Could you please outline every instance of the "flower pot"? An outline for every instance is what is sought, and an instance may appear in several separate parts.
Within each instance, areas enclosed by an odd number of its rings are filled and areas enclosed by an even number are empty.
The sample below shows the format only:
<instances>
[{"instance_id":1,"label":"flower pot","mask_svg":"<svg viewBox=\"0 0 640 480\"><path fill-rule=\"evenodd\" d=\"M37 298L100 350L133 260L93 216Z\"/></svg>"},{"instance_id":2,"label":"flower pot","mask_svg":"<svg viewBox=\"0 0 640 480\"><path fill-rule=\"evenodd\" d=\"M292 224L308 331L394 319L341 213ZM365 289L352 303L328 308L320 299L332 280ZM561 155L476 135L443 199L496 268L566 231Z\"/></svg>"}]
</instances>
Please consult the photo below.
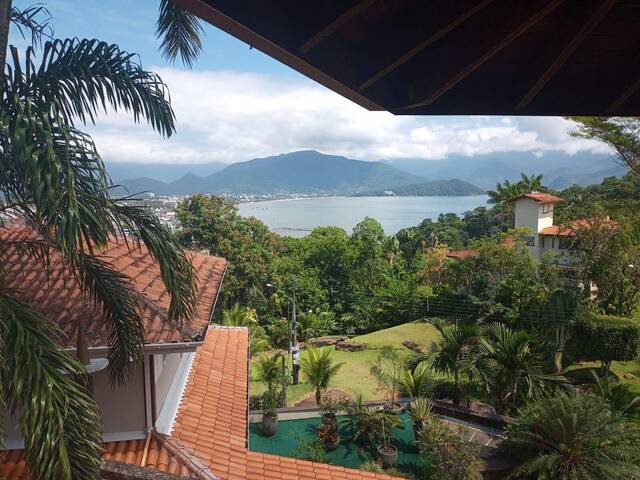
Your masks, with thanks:
<instances>
[{"instance_id":1,"label":"flower pot","mask_svg":"<svg viewBox=\"0 0 640 480\"><path fill-rule=\"evenodd\" d=\"M337 422L336 415L332 413L324 413L322 416L322 421L321 419L322 424L329 425L333 427L337 427Z\"/></svg>"},{"instance_id":2,"label":"flower pot","mask_svg":"<svg viewBox=\"0 0 640 480\"><path fill-rule=\"evenodd\" d=\"M389 444L390 445L380 445L377 449L379 457L384 467L387 468L394 466L398 459L398 452L397 448L393 445Z\"/></svg>"},{"instance_id":3,"label":"flower pot","mask_svg":"<svg viewBox=\"0 0 640 480\"><path fill-rule=\"evenodd\" d=\"M325 443L324 446L326 451L332 451L336 449L337 449L340 444L340 438L338 435L334 443Z\"/></svg>"},{"instance_id":4,"label":"flower pot","mask_svg":"<svg viewBox=\"0 0 640 480\"><path fill-rule=\"evenodd\" d=\"M278 425L278 420L277 415L263 415L262 420L262 432L264 436L270 437L275 435L277 431Z\"/></svg>"}]
</instances>

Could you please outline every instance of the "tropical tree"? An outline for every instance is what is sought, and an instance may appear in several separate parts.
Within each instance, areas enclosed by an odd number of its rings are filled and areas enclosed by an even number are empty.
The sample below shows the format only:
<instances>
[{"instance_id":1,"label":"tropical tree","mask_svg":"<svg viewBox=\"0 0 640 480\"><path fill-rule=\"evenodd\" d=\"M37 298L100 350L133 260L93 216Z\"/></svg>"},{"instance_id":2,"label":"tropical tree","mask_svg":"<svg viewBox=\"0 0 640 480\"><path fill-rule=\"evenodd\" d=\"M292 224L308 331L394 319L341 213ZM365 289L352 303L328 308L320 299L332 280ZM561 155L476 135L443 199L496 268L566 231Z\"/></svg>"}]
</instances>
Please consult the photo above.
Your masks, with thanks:
<instances>
[{"instance_id":1,"label":"tropical tree","mask_svg":"<svg viewBox=\"0 0 640 480\"><path fill-rule=\"evenodd\" d=\"M45 24L38 22L38 14L47 12L38 6L19 11L6 0L0 2L0 50L4 65L0 86L0 217L16 220L28 226L36 235L18 240L0 240L0 266L9 265L9 252L17 250L47 271L53 255L57 255L79 284L87 300L103 311L109 333L109 370L113 383L124 383L138 362L145 333L136 295L128 279L97 256L110 238L125 239L132 249L142 242L157 262L171 298L168 318L178 326L192 317L196 296L193 267L166 227L149 210L123 201L108 194L112 186L92 139L75 127L75 123L93 122L99 112L112 108L130 112L136 121L144 118L154 130L167 137L175 131L174 117L165 85L158 76L143 69L134 56L120 50L118 46L95 40L47 40L36 55L36 49L47 32ZM33 477L45 479L95 479L99 473L101 448L101 424L96 404L87 390L84 341L79 343L77 360L55 342L61 337L55 326L28 304L28 293L8 286L0 273L0 403L8 406L18 419L25 443L27 463ZM10 47L11 65L5 64L10 21L31 32L33 43L22 56L16 47ZM85 332L81 321L77 326L80 339Z\"/></svg>"},{"instance_id":2,"label":"tropical tree","mask_svg":"<svg viewBox=\"0 0 640 480\"><path fill-rule=\"evenodd\" d=\"M554 348L551 342L542 339L534 334L521 330L514 330L500 323L492 323L486 327L480 339L474 360L474 368L481 376L489 392L494 398L494 406L498 412L503 413L539 396L549 388L559 385L564 379L560 376L547 372L549 353Z\"/></svg>"},{"instance_id":3,"label":"tropical tree","mask_svg":"<svg viewBox=\"0 0 640 480\"><path fill-rule=\"evenodd\" d=\"M267 387L267 391L273 391L278 384L282 382L282 376L283 374L281 361L284 355L280 354L271 355L261 354L254 365L255 371L254 379L259 382L263 383Z\"/></svg>"},{"instance_id":4,"label":"tropical tree","mask_svg":"<svg viewBox=\"0 0 640 480\"><path fill-rule=\"evenodd\" d=\"M249 307L244 307L237 303L230 308L223 310L223 325L241 327L245 327L249 330L250 350L252 356L258 353L269 349L270 346L268 336L264 327L259 325L256 310Z\"/></svg>"},{"instance_id":5,"label":"tropical tree","mask_svg":"<svg viewBox=\"0 0 640 480\"><path fill-rule=\"evenodd\" d=\"M300 340L305 341L314 337L328 335L334 332L336 328L335 318L331 312L323 312L309 311L299 315L297 318L297 327Z\"/></svg>"},{"instance_id":6,"label":"tropical tree","mask_svg":"<svg viewBox=\"0 0 640 480\"><path fill-rule=\"evenodd\" d=\"M417 367L421 361L430 361L429 365L432 370L440 374L452 377L455 383L457 395L453 400L457 404L464 389L464 378L470 371L466 368L469 364L467 360L478 343L480 334L479 327L472 325L464 325L448 324L437 318L430 322L439 332L440 338L431 348L430 352L413 356L412 361L412 366Z\"/></svg>"},{"instance_id":7,"label":"tropical tree","mask_svg":"<svg viewBox=\"0 0 640 480\"><path fill-rule=\"evenodd\" d=\"M377 391L385 393L386 398L392 404L397 401L397 394L401 384L401 376L403 373L403 362L397 349L389 345L383 345L375 361L370 363L370 373L374 378L377 384Z\"/></svg>"},{"instance_id":8,"label":"tropical tree","mask_svg":"<svg viewBox=\"0 0 640 480\"><path fill-rule=\"evenodd\" d=\"M301 369L306 379L315 389L315 396L317 405L321 405L322 391L327 389L328 385L335 376L340 368L345 363L333 363L333 351L330 347L314 348L308 346L301 360Z\"/></svg>"},{"instance_id":9,"label":"tropical tree","mask_svg":"<svg viewBox=\"0 0 640 480\"><path fill-rule=\"evenodd\" d=\"M606 144L613 150L622 164L629 167L634 174L640 176L640 120L636 117L568 117L578 124L578 128L572 132L573 136L589 139L597 140Z\"/></svg>"},{"instance_id":10,"label":"tropical tree","mask_svg":"<svg viewBox=\"0 0 640 480\"><path fill-rule=\"evenodd\" d=\"M506 180L502 183L498 182L495 190L487 192L489 199L488 203L497 204L505 202L514 198L523 193L529 193L535 191L545 191L549 190L542 184L543 175L527 175L521 172L521 177L519 181L513 182Z\"/></svg>"},{"instance_id":11,"label":"tropical tree","mask_svg":"<svg viewBox=\"0 0 640 480\"><path fill-rule=\"evenodd\" d=\"M561 478L578 479L606 479L619 480L640 477L640 467L638 463L638 445L640 434L638 427L627 422L622 414L612 411L604 399L594 396L573 392L569 393L559 393L551 397L538 400L520 411L515 424L507 428L501 447L506 454L517 462L511 478L557 479Z\"/></svg>"}]
</instances>

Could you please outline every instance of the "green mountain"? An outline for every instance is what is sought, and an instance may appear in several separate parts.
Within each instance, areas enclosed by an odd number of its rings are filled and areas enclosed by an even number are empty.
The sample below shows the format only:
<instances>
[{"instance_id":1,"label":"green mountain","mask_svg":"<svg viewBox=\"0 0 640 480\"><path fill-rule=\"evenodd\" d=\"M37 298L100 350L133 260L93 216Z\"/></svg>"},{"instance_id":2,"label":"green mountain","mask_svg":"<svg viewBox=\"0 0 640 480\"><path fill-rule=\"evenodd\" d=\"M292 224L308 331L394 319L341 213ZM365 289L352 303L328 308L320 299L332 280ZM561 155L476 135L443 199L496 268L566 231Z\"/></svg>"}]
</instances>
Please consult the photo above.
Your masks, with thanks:
<instances>
[{"instance_id":1,"label":"green mountain","mask_svg":"<svg viewBox=\"0 0 640 480\"><path fill-rule=\"evenodd\" d=\"M326 155L316 151L300 151L233 164L204 178L190 173L177 180L168 183L155 181L148 182L148 189L145 182L150 179L140 178L119 181L129 192L142 191L152 191L157 194L190 194L194 193L237 194L255 194L322 193L347 195L365 191L393 189L400 186L424 182L424 178L400 170L384 163L353 160L340 156Z\"/></svg>"},{"instance_id":2,"label":"green mountain","mask_svg":"<svg viewBox=\"0 0 640 480\"><path fill-rule=\"evenodd\" d=\"M411 184L383 190L376 190L358 193L357 196L384 196L392 194L396 196L451 196L474 195L487 193L484 190L468 182L458 179L452 179L450 180L441 180Z\"/></svg>"}]
</instances>

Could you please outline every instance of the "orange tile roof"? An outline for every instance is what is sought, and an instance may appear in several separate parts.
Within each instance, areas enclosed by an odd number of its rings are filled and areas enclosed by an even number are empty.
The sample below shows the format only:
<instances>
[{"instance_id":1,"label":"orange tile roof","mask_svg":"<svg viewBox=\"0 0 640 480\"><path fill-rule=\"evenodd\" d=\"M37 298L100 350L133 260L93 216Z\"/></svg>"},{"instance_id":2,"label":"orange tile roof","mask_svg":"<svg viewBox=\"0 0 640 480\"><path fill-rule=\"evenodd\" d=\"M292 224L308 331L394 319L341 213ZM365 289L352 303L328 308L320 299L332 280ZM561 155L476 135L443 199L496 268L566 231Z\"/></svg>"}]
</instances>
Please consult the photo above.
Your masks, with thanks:
<instances>
[{"instance_id":1,"label":"orange tile roof","mask_svg":"<svg viewBox=\"0 0 640 480\"><path fill-rule=\"evenodd\" d=\"M248 332L244 327L210 327L203 346L199 348L171 435L200 459L222 480L305 479L392 479L389 475L371 473L337 466L248 451L246 446L248 405Z\"/></svg>"},{"instance_id":2,"label":"orange tile roof","mask_svg":"<svg viewBox=\"0 0 640 480\"><path fill-rule=\"evenodd\" d=\"M198 277L198 300L194 317L190 323L179 329L167 320L170 297L162 281L159 267L144 245L137 246L130 241L129 246L122 240L112 240L98 255L132 280L132 285L139 294L141 312L145 325L145 343L187 342L201 337L209 323L211 313L226 267L226 260L213 256L191 253L190 257ZM49 273L42 264L34 262L13 245L0 251L0 260L7 285L17 290L24 299L61 328L63 337L59 342L70 348L75 347L77 322L84 319L88 344L92 347L108 345L108 334L102 313L84 296L70 270L64 267L60 255L53 253ZM9 228L0 228L0 239L15 242L27 239L38 239L37 234L27 227L14 225Z\"/></svg>"},{"instance_id":3,"label":"orange tile roof","mask_svg":"<svg viewBox=\"0 0 640 480\"><path fill-rule=\"evenodd\" d=\"M564 201L562 198L551 194L539 192L531 192L529 193L523 193L512 199L512 201L522 198L529 198L534 200L540 203L556 203Z\"/></svg>"},{"instance_id":4,"label":"orange tile roof","mask_svg":"<svg viewBox=\"0 0 640 480\"><path fill-rule=\"evenodd\" d=\"M248 451L247 447L248 387L248 332L245 328L213 326L208 331L204 344L197 351L170 438L156 434L152 436L148 455L144 467L177 474L190 478L230 480L334 480L354 479L393 480L391 476L351 469L343 467ZM139 465L142 459L145 440L106 443L104 458ZM0 452L0 480L29 480L24 461L24 450Z\"/></svg>"},{"instance_id":5,"label":"orange tile roof","mask_svg":"<svg viewBox=\"0 0 640 480\"><path fill-rule=\"evenodd\" d=\"M146 457L143 461L146 439L111 442L104 443L103 459L139 466L145 468L173 474L186 478L201 479L200 468L185 458L175 454L175 452L159 434L151 434ZM24 450L6 450L0 452L0 480L32 480L27 470Z\"/></svg>"},{"instance_id":6,"label":"orange tile roof","mask_svg":"<svg viewBox=\"0 0 640 480\"><path fill-rule=\"evenodd\" d=\"M557 236L572 237L576 236L580 229L588 228L600 225L600 226L614 230L616 229L618 225L615 221L611 220L608 218L598 221L591 219L583 219L574 221L568 225L555 225L545 228L540 231L541 235Z\"/></svg>"},{"instance_id":7,"label":"orange tile roof","mask_svg":"<svg viewBox=\"0 0 640 480\"><path fill-rule=\"evenodd\" d=\"M447 257L451 258L462 259L470 257L475 256L477 255L478 251L474 249L465 249L463 250L451 251L446 254Z\"/></svg>"}]
</instances>

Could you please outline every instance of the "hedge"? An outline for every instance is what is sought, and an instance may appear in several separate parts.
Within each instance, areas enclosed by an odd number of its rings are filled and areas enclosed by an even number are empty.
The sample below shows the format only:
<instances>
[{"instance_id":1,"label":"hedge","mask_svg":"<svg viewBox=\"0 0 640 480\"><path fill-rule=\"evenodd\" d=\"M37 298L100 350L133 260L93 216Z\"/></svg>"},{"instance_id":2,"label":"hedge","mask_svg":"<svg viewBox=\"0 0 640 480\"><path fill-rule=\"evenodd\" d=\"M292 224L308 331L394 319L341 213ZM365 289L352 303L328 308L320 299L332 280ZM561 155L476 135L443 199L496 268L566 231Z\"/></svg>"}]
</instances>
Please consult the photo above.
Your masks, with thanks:
<instances>
[{"instance_id":1,"label":"hedge","mask_svg":"<svg viewBox=\"0 0 640 480\"><path fill-rule=\"evenodd\" d=\"M606 368L613 361L626 361L636 359L640 354L640 324L636 321L626 318L602 315L588 314L576 322L572 336L567 346L567 355L575 361L601 361Z\"/></svg>"}]
</instances>

